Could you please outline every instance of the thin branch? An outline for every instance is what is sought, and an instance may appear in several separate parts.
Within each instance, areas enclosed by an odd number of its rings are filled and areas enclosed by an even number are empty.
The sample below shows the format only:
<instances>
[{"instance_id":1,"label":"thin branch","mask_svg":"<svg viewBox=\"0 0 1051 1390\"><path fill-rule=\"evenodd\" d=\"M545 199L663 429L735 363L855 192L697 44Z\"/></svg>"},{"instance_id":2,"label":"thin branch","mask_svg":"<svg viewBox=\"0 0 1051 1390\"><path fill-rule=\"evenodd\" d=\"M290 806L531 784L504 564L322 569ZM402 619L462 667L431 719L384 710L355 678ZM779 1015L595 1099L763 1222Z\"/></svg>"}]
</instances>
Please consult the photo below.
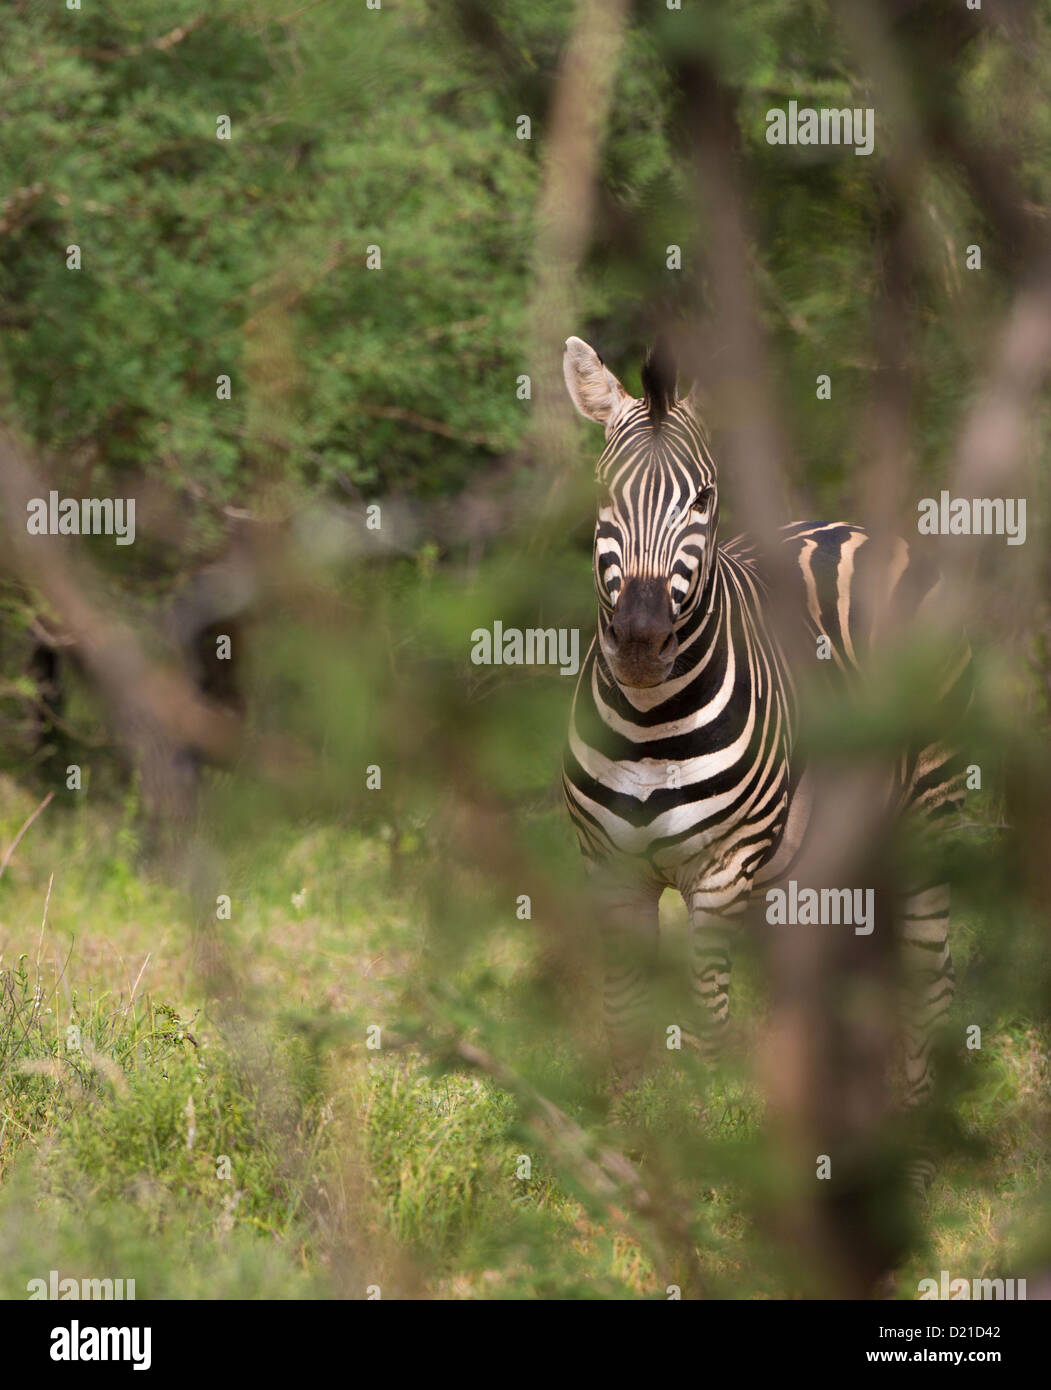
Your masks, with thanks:
<instances>
[{"instance_id":1,"label":"thin branch","mask_svg":"<svg viewBox=\"0 0 1051 1390\"><path fill-rule=\"evenodd\" d=\"M578 0L571 34L564 50L545 132L545 156L536 219L532 293L527 315L532 371L534 410L526 448L529 456L545 467L552 484L547 504L538 514L530 543L535 554L549 543L553 528L547 523L559 492L571 454L572 435L566 429L569 412L560 381L563 344L568 334L577 332L577 275L592 233L599 161L627 22L627 0Z\"/></svg>"},{"instance_id":2,"label":"thin branch","mask_svg":"<svg viewBox=\"0 0 1051 1390\"><path fill-rule=\"evenodd\" d=\"M139 56L149 51L168 52L207 23L211 16L206 14L199 16L185 25L178 26L155 39L123 49L107 49L76 47L71 50L77 56L89 58L94 61L116 61Z\"/></svg>"},{"instance_id":3,"label":"thin branch","mask_svg":"<svg viewBox=\"0 0 1051 1390\"><path fill-rule=\"evenodd\" d=\"M53 798L55 793L51 790L24 823L4 855L0 865L0 877L1 879L15 850L28 829Z\"/></svg>"},{"instance_id":4,"label":"thin branch","mask_svg":"<svg viewBox=\"0 0 1051 1390\"><path fill-rule=\"evenodd\" d=\"M449 439L491 449L495 452L502 452L506 448L503 443L492 436L471 432L457 430L443 422L419 415L405 408L400 407L359 405L358 409L364 414L374 418L395 420L404 422L415 428L436 434Z\"/></svg>"},{"instance_id":5,"label":"thin branch","mask_svg":"<svg viewBox=\"0 0 1051 1390\"><path fill-rule=\"evenodd\" d=\"M648 1243L654 1250L660 1263L669 1268L672 1253L691 1272L698 1295L704 1287L704 1277L688 1227L676 1199L644 1186L631 1162L617 1151L607 1147L595 1148L584 1129L503 1062L474 1044L460 1039L452 1046L455 1055L472 1068L483 1072L518 1100L525 1118L554 1158L619 1225L627 1225L622 1206L626 1205L647 1229Z\"/></svg>"}]
</instances>

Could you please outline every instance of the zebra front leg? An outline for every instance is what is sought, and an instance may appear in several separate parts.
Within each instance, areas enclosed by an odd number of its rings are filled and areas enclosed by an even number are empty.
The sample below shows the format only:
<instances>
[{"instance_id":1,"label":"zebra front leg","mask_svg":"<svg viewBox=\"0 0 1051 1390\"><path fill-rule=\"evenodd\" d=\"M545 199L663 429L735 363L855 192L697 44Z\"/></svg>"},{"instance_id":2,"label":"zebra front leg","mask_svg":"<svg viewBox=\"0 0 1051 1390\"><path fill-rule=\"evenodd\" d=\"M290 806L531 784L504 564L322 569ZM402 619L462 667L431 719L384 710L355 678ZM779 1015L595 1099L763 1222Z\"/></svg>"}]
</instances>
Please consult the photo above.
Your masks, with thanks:
<instances>
[{"instance_id":1,"label":"zebra front leg","mask_svg":"<svg viewBox=\"0 0 1051 1390\"><path fill-rule=\"evenodd\" d=\"M597 876L593 883L599 916L604 968L604 1021L615 1073L615 1091L625 1091L641 1077L652 1041L653 1026L651 990L659 943L659 885L642 882L626 883Z\"/></svg>"},{"instance_id":2,"label":"zebra front leg","mask_svg":"<svg viewBox=\"0 0 1051 1390\"><path fill-rule=\"evenodd\" d=\"M902 1017L903 1056L905 1084L904 1106L915 1110L930 1100L934 1082L931 1053L937 1035L951 1006L955 990L955 975L948 943L950 889L948 883L907 894L901 912L901 935L904 982ZM923 1194L934 1177L935 1168L929 1154L922 1151L909 1162L908 1173L910 1184Z\"/></svg>"},{"instance_id":3,"label":"zebra front leg","mask_svg":"<svg viewBox=\"0 0 1051 1390\"><path fill-rule=\"evenodd\" d=\"M731 914L722 907L716 912L711 905L713 897L725 898L725 893L715 895L696 888L688 895L689 925L689 956L697 1040L702 1056L713 1060L723 1050L729 1022L729 988L731 968L731 944L736 927ZM735 911L743 910L744 897L731 904Z\"/></svg>"}]
</instances>

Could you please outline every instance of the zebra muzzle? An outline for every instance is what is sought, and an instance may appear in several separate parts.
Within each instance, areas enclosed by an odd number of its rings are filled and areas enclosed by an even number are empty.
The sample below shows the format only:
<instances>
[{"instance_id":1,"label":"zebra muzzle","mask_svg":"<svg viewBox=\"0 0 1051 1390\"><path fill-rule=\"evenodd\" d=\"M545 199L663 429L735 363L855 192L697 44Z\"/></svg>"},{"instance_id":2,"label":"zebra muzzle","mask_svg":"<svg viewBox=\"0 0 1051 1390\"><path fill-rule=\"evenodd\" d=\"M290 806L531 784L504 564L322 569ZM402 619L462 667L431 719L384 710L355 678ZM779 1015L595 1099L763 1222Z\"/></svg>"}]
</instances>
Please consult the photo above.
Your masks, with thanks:
<instances>
[{"instance_id":1,"label":"zebra muzzle","mask_svg":"<svg viewBox=\"0 0 1051 1390\"><path fill-rule=\"evenodd\" d=\"M678 641L675 634L672 606L667 584L655 579L628 579L619 597L616 608L603 635L603 650L613 676L620 685L638 688L658 685L667 679L678 654Z\"/></svg>"}]
</instances>

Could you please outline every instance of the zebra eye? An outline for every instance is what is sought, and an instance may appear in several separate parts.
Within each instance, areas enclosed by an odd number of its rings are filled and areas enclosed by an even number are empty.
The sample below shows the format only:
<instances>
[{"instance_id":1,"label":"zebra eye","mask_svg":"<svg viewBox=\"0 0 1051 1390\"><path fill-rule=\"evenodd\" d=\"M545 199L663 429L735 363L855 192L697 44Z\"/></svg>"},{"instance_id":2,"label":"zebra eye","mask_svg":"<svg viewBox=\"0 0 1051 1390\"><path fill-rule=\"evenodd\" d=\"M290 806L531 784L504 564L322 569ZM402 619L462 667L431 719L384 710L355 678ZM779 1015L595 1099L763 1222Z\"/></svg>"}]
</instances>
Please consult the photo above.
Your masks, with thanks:
<instances>
[{"instance_id":1,"label":"zebra eye","mask_svg":"<svg viewBox=\"0 0 1051 1390\"><path fill-rule=\"evenodd\" d=\"M708 511L714 491L713 487L706 487L699 492L691 505L691 511Z\"/></svg>"}]
</instances>

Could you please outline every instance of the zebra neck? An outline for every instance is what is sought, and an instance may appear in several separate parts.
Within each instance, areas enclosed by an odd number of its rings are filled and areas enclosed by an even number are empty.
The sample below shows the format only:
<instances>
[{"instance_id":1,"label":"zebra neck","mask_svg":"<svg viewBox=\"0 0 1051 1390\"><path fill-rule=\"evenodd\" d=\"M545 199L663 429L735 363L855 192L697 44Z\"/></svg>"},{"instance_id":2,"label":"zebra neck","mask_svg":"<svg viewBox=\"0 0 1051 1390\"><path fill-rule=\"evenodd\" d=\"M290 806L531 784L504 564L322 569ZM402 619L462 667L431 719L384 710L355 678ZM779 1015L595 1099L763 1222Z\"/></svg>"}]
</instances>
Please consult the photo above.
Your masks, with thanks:
<instances>
[{"instance_id":1,"label":"zebra neck","mask_svg":"<svg viewBox=\"0 0 1051 1390\"><path fill-rule=\"evenodd\" d=\"M705 584L692 615L678 631L680 650L684 656L689 654L691 668L696 668L698 653L709 648L722 635L724 641L728 632L728 620L732 603L732 583L730 568L721 551L716 548Z\"/></svg>"},{"instance_id":2,"label":"zebra neck","mask_svg":"<svg viewBox=\"0 0 1051 1390\"><path fill-rule=\"evenodd\" d=\"M727 562L721 549L713 538L711 542L713 549L712 560L703 590L698 601L696 613L698 621L698 629L714 619L718 621L719 616L726 601L726 574Z\"/></svg>"}]
</instances>

